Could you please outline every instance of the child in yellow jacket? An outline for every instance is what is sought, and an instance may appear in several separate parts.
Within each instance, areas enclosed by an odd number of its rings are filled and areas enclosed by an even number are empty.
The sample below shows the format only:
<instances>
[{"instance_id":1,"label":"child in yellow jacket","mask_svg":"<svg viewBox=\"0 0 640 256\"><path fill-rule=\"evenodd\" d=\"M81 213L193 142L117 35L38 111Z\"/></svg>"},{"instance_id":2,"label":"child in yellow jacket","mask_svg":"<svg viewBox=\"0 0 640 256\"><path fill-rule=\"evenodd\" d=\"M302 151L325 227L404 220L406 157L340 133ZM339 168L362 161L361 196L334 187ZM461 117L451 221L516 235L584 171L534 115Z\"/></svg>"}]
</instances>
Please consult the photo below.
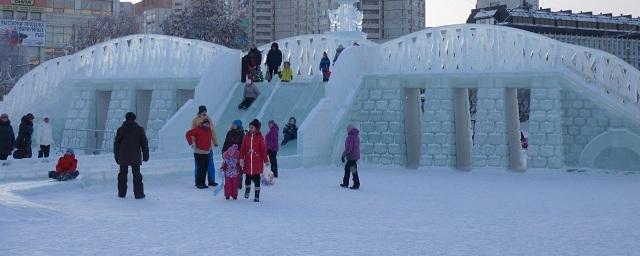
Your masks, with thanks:
<instances>
[{"instance_id":1,"label":"child in yellow jacket","mask_svg":"<svg viewBox=\"0 0 640 256\"><path fill-rule=\"evenodd\" d=\"M290 66L290 62L289 61L285 61L284 63L284 67L280 74L281 82L290 82L293 78L293 72Z\"/></svg>"}]
</instances>

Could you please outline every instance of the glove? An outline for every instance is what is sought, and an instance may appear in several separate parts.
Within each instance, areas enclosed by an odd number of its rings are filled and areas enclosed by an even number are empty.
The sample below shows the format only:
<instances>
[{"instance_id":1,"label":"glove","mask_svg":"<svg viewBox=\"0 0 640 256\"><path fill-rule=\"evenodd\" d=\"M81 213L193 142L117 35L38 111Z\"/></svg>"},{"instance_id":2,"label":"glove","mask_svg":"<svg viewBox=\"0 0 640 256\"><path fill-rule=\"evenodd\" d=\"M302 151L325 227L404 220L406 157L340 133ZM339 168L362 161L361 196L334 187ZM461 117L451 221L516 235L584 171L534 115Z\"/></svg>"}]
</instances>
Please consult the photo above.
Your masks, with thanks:
<instances>
[{"instance_id":1,"label":"glove","mask_svg":"<svg viewBox=\"0 0 640 256\"><path fill-rule=\"evenodd\" d=\"M341 158L342 163L345 163L345 159L343 155Z\"/></svg>"}]
</instances>

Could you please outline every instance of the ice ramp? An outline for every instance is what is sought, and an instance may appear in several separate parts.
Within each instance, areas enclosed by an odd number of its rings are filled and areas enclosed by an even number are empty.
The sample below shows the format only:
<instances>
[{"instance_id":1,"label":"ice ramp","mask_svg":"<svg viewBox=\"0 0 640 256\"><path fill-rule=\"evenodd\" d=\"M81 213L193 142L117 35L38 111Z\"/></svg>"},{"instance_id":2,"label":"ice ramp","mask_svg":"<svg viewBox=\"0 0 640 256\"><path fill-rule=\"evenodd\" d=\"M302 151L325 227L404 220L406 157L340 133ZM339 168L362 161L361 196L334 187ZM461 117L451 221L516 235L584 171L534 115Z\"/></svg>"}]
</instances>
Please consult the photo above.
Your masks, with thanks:
<instances>
[{"instance_id":1,"label":"ice ramp","mask_svg":"<svg viewBox=\"0 0 640 256\"><path fill-rule=\"evenodd\" d=\"M283 138L283 130L290 117L296 117L298 127L305 120L310 112L318 103L320 99L324 97L324 89L325 84L321 81L320 77L314 77L311 81L291 82L282 82L278 83L275 93L273 93L271 99L264 106L257 117L264 125L263 132L267 132L266 124L270 120L274 120L280 128L279 138L281 142ZM281 156L297 154L297 141L293 141L281 147L279 153Z\"/></svg>"},{"instance_id":2,"label":"ice ramp","mask_svg":"<svg viewBox=\"0 0 640 256\"><path fill-rule=\"evenodd\" d=\"M218 106L224 109L221 116L218 120L214 120L216 130L220 143L223 143L226 134L234 120L241 120L245 129L248 130L248 125L252 120L256 118L266 104L268 104L268 100L278 83L256 83L257 86L261 93L249 108L245 110L238 109L238 106L244 98L244 83L238 83L235 85L231 95L227 100L225 104ZM265 132L265 128L262 128L263 132ZM266 124L262 126L266 128Z\"/></svg>"}]
</instances>

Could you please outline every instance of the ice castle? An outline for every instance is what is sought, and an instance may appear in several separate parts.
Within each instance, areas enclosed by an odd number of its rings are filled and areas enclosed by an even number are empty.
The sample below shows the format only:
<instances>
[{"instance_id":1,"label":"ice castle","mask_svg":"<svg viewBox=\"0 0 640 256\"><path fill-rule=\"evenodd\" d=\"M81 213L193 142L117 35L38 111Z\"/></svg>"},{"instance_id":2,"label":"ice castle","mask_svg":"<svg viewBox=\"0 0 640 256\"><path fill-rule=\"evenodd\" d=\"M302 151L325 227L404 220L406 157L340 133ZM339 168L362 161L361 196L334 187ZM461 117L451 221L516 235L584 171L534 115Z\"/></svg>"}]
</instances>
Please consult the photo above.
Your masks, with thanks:
<instances>
[{"instance_id":1,"label":"ice castle","mask_svg":"<svg viewBox=\"0 0 640 256\"><path fill-rule=\"evenodd\" d=\"M190 149L184 141L184 133L188 128L198 105L207 105L220 137L224 134L232 120L272 119L283 125L291 115L297 117L300 127L298 141L282 149L283 162L293 166L309 166L336 163L341 152L347 124L353 123L360 127L363 161L383 165L454 167L463 170L486 167L498 167L518 171L534 168L560 169L569 167L638 170L640 165L640 71L615 56L598 50L562 43L543 36L507 27L473 24L430 28L381 44L368 41L358 31L358 14L342 6L332 21L336 32L301 36L278 40L284 59L290 61L295 74L293 83L260 84L262 95L248 111L237 111L243 88L240 79L241 51L205 42L158 35L132 35L99 44L72 55L50 60L23 76L0 107L16 120L27 112L51 117L56 128L55 137L64 144L86 149L92 153L109 151L115 129L120 125L127 111L137 112L139 124L145 126L153 148L161 154L187 154ZM346 47L333 67L330 82L322 83L318 67L323 51L333 57L339 44ZM519 121L518 90L530 90L529 120L523 124ZM521 152L521 130L529 138L526 158ZM270 44L259 47L265 57ZM349 14L350 19L340 19L338 13Z\"/></svg>"}]
</instances>

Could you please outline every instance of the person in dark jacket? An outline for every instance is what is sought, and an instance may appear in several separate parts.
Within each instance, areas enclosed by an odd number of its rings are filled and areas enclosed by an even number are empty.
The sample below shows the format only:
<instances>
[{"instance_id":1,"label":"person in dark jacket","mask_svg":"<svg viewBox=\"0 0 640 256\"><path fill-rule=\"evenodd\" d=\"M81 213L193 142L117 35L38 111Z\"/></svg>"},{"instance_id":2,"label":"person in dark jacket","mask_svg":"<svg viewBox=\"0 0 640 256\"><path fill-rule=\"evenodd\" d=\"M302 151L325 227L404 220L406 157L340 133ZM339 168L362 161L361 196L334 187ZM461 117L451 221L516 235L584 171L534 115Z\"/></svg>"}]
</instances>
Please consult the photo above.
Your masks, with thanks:
<instances>
[{"instance_id":1,"label":"person in dark jacket","mask_svg":"<svg viewBox=\"0 0 640 256\"><path fill-rule=\"evenodd\" d=\"M122 125L117 131L113 146L115 161L120 167L118 177L118 197L125 198L127 191L127 184L128 166L131 166L133 177L133 188L135 199L141 199L145 197L142 179L143 178L140 172L140 168L142 161L147 162L149 159L149 152L148 141L144 129L135 122L136 116L133 112L128 112L125 116L126 121Z\"/></svg>"},{"instance_id":2,"label":"person in dark jacket","mask_svg":"<svg viewBox=\"0 0 640 256\"><path fill-rule=\"evenodd\" d=\"M297 138L297 130L298 130L295 117L290 117L288 124L285 126L283 132L284 138L281 144L282 146L286 145L289 141L296 140Z\"/></svg>"},{"instance_id":3,"label":"person in dark jacket","mask_svg":"<svg viewBox=\"0 0 640 256\"><path fill-rule=\"evenodd\" d=\"M248 54L249 58L249 70L251 77L254 82L262 82L263 80L262 72L260 68L262 61L262 53L258 50L256 46L254 44L250 50Z\"/></svg>"},{"instance_id":4,"label":"person in dark jacket","mask_svg":"<svg viewBox=\"0 0 640 256\"><path fill-rule=\"evenodd\" d=\"M323 77L323 82L328 82L331 73L330 70L331 62L326 52L323 53L323 58L322 58L320 63L319 68L322 73Z\"/></svg>"},{"instance_id":5,"label":"person in dark jacket","mask_svg":"<svg viewBox=\"0 0 640 256\"><path fill-rule=\"evenodd\" d=\"M247 75L249 72L250 59L249 55L244 55L241 60L241 82L244 83L246 82Z\"/></svg>"},{"instance_id":6,"label":"person in dark jacket","mask_svg":"<svg viewBox=\"0 0 640 256\"><path fill-rule=\"evenodd\" d=\"M333 64L335 67L335 64L337 61L340 55L345 48L344 47L341 43L337 48L336 51L335 55L333 59Z\"/></svg>"},{"instance_id":7,"label":"person in dark jacket","mask_svg":"<svg viewBox=\"0 0 640 256\"><path fill-rule=\"evenodd\" d=\"M4 113L0 116L0 160L7 160L8 157L12 152L16 145L15 136L12 125L11 126L8 114Z\"/></svg>"},{"instance_id":8,"label":"person in dark jacket","mask_svg":"<svg viewBox=\"0 0 640 256\"><path fill-rule=\"evenodd\" d=\"M234 120L229 131L227 132L225 140L223 144L222 153L226 152L232 145L237 145L239 150L241 148L244 136L245 136L245 131L243 130L243 126L241 120ZM242 171L241 173L240 171L239 176L238 189L242 189L243 177Z\"/></svg>"},{"instance_id":9,"label":"person in dark jacket","mask_svg":"<svg viewBox=\"0 0 640 256\"><path fill-rule=\"evenodd\" d=\"M279 45L276 43L272 43L271 48L267 55L266 64L268 69L268 73L267 77L269 83L274 76L275 75L279 74L279 68L282 63L282 53L279 49Z\"/></svg>"},{"instance_id":10,"label":"person in dark jacket","mask_svg":"<svg viewBox=\"0 0 640 256\"><path fill-rule=\"evenodd\" d=\"M269 120L268 123L269 131L266 135L265 140L267 148L267 153L269 158L271 169L276 179L278 176L278 171L277 154L279 150L278 138L279 132L279 128L277 124L276 124L274 120Z\"/></svg>"},{"instance_id":11,"label":"person in dark jacket","mask_svg":"<svg viewBox=\"0 0 640 256\"><path fill-rule=\"evenodd\" d=\"M34 118L33 114L29 113L22 117L17 138L16 139L16 146L17 150L13 154L13 158L15 159L32 158L32 137L34 129L33 126L33 122Z\"/></svg>"},{"instance_id":12,"label":"person in dark jacket","mask_svg":"<svg viewBox=\"0 0 640 256\"><path fill-rule=\"evenodd\" d=\"M345 142L345 149L342 155L341 159L343 163L346 161L345 167L344 169L345 171L342 184L339 185L342 187L348 187L350 174L353 173L353 186L349 188L356 190L360 188L360 183L358 174L357 169L357 162L360 158L360 148L359 131L354 125L349 125L347 128L348 135Z\"/></svg>"}]
</instances>

